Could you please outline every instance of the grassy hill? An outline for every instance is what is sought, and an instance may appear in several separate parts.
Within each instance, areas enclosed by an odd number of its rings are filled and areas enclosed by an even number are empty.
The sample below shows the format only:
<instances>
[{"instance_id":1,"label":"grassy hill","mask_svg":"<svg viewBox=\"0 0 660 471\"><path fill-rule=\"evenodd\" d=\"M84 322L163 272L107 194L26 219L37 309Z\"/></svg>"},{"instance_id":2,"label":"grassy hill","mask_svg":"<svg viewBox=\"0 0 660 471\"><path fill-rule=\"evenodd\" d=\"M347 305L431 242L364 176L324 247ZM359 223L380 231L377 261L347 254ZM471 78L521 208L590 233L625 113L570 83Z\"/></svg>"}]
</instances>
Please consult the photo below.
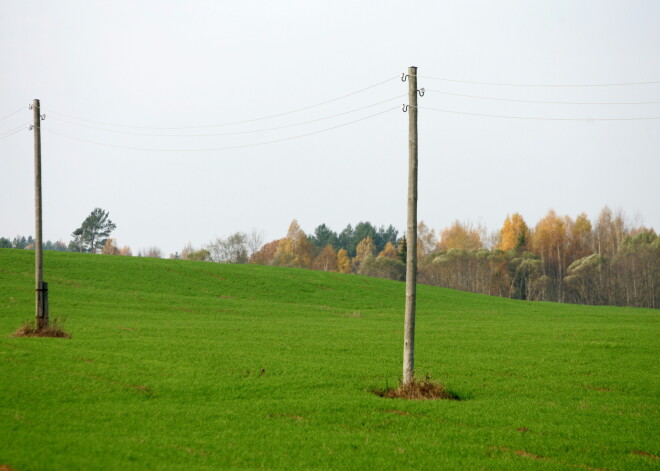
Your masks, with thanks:
<instances>
[{"instance_id":1,"label":"grassy hill","mask_svg":"<svg viewBox=\"0 0 660 471\"><path fill-rule=\"evenodd\" d=\"M49 282L51 317L66 316L65 327L72 339L13 338L9 336L34 313L33 252L0 249L0 464L17 471L47 469L220 469L229 467L279 469L652 469L660 468L660 334L658 310L529 303L419 286L415 368L420 377L428 373L461 397L462 401L410 401L377 397L371 390L397 384L401 374L404 291L403 283L340 274L268 267L46 252L44 279Z\"/></svg>"}]
</instances>

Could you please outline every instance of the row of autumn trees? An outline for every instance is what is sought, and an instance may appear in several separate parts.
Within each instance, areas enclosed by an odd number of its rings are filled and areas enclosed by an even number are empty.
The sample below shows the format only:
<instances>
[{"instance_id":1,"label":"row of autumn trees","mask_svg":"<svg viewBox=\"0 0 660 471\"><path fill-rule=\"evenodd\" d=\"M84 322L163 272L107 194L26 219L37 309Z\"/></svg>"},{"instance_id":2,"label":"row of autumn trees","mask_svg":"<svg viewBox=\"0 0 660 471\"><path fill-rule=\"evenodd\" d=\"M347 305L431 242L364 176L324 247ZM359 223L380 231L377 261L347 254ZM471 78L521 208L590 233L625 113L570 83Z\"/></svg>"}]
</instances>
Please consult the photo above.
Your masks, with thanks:
<instances>
[{"instance_id":1,"label":"row of autumn trees","mask_svg":"<svg viewBox=\"0 0 660 471\"><path fill-rule=\"evenodd\" d=\"M349 224L339 235L323 224L317 227L313 235L307 235L294 219L289 228L286 237L264 244L262 235L253 230L250 234L238 232L224 238L219 238L200 249L195 249L189 244L173 258L210 261L224 263L250 263L289 267L305 268L346 273L356 273L400 279L400 275L366 272L366 266L363 262L369 260L372 266L388 264L379 259L374 265L374 254L385 254L387 259L395 261L394 268L397 271L404 266L400 259L400 254L396 247L403 243L398 238L398 232L393 226L376 228L368 222L361 222L354 228Z\"/></svg>"},{"instance_id":2,"label":"row of autumn trees","mask_svg":"<svg viewBox=\"0 0 660 471\"><path fill-rule=\"evenodd\" d=\"M371 276L395 279L402 279L405 272L405 241L397 239L398 231L392 226L377 228L368 222L361 222L354 228L349 224L344 230L337 234L324 224L317 227L313 235L307 236L294 219L289 228L286 237L267 243L250 258L251 263L316 269L326 271L335 271L343 273L356 273Z\"/></svg>"},{"instance_id":3,"label":"row of autumn trees","mask_svg":"<svg viewBox=\"0 0 660 471\"><path fill-rule=\"evenodd\" d=\"M593 224L584 213L574 218L558 215L553 209L533 227L529 226L518 212L507 217L498 233L489 238L484 229L457 221L437 235L422 222L418 225L418 282L472 292L527 300L536 300L588 304L601 304L660 308L660 239L652 228L630 227L622 213L615 214L606 206ZM403 280L405 275L406 239L397 237L397 232L392 226L377 229L369 223L360 223L353 229L350 225L338 234L323 225L316 228L313 235L307 235L294 220L284 238L267 243L249 257L249 263L306 268Z\"/></svg>"},{"instance_id":4,"label":"row of autumn trees","mask_svg":"<svg viewBox=\"0 0 660 471\"><path fill-rule=\"evenodd\" d=\"M492 249L486 249L478 231L459 223L441 232L440 242L435 242L433 232L420 229L420 255L419 282L463 290L527 300L537 300L602 305L600 304L660 308L660 239L653 230L643 227L628 227L622 213L615 214L606 206L593 224L584 213L574 219L569 216L559 216L552 210L533 227L529 227L519 213L506 218Z\"/></svg>"}]
</instances>

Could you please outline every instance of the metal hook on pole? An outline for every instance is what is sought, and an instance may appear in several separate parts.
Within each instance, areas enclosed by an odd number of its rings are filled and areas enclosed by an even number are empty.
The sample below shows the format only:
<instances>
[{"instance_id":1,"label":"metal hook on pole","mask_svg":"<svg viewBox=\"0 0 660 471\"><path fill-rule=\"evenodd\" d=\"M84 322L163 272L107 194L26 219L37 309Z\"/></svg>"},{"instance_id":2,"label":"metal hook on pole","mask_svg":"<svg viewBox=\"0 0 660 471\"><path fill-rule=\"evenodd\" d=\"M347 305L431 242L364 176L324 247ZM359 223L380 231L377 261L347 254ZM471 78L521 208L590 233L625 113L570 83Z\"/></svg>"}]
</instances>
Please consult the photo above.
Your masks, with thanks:
<instances>
[{"instance_id":1,"label":"metal hook on pole","mask_svg":"<svg viewBox=\"0 0 660 471\"><path fill-rule=\"evenodd\" d=\"M403 104L402 105L402 110L403 112L407 112L409 108L409 105Z\"/></svg>"},{"instance_id":2,"label":"metal hook on pole","mask_svg":"<svg viewBox=\"0 0 660 471\"><path fill-rule=\"evenodd\" d=\"M421 88L421 89L417 91L420 97L423 97L425 93L425 89L423 88Z\"/></svg>"},{"instance_id":3,"label":"metal hook on pole","mask_svg":"<svg viewBox=\"0 0 660 471\"><path fill-rule=\"evenodd\" d=\"M46 118L46 114L41 114L40 116L41 120L45 120Z\"/></svg>"},{"instance_id":4,"label":"metal hook on pole","mask_svg":"<svg viewBox=\"0 0 660 471\"><path fill-rule=\"evenodd\" d=\"M409 75L407 75L404 73L402 73L401 80L403 82L405 82L408 76Z\"/></svg>"}]
</instances>

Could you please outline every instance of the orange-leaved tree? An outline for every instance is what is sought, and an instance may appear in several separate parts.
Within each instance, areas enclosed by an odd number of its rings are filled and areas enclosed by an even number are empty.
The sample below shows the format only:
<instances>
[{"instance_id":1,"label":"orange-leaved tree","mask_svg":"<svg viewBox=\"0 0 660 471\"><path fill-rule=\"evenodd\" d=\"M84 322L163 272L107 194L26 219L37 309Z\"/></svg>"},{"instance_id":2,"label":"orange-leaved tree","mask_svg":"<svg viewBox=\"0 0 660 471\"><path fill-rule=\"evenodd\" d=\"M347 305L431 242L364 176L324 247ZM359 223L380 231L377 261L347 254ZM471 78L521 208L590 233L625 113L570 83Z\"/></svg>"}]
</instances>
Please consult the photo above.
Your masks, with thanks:
<instances>
[{"instance_id":1,"label":"orange-leaved tree","mask_svg":"<svg viewBox=\"0 0 660 471\"><path fill-rule=\"evenodd\" d=\"M342 248L337 252L337 268L340 273L351 273L351 262L350 258L346 249Z\"/></svg>"},{"instance_id":2,"label":"orange-leaved tree","mask_svg":"<svg viewBox=\"0 0 660 471\"><path fill-rule=\"evenodd\" d=\"M544 262L544 274L548 276L552 281L553 292L547 293L548 299L552 299L563 302L563 281L568 263L566 255L568 245L567 226L567 218L563 218L558 216L555 211L551 209L536 225L532 240L532 244L533 252L540 256Z\"/></svg>"},{"instance_id":3,"label":"orange-leaved tree","mask_svg":"<svg viewBox=\"0 0 660 471\"><path fill-rule=\"evenodd\" d=\"M592 254L593 239L592 234L592 225L589 219L585 213L581 213L573 222L570 218L566 218L569 243L568 256L569 264L576 260Z\"/></svg>"},{"instance_id":4,"label":"orange-leaved tree","mask_svg":"<svg viewBox=\"0 0 660 471\"><path fill-rule=\"evenodd\" d=\"M327 244L320 252L318 256L314 259L313 268L317 270L328 271L337 271L337 254L331 244Z\"/></svg>"},{"instance_id":5,"label":"orange-leaved tree","mask_svg":"<svg viewBox=\"0 0 660 471\"><path fill-rule=\"evenodd\" d=\"M352 261L353 265L353 271L358 272L361 265L369 259L374 257L376 253L376 246L372 237L368 236L361 240L358 244L356 248L356 254Z\"/></svg>"},{"instance_id":6,"label":"orange-leaved tree","mask_svg":"<svg viewBox=\"0 0 660 471\"><path fill-rule=\"evenodd\" d=\"M278 239L265 244L256 252L250 257L249 262L253 264L268 265L272 264L279 245L282 239Z\"/></svg>"},{"instance_id":7,"label":"orange-leaved tree","mask_svg":"<svg viewBox=\"0 0 660 471\"><path fill-rule=\"evenodd\" d=\"M280 241L273 262L274 265L302 268L307 268L311 267L313 256L313 244L309 242L308 238L295 219L291 223L286 237Z\"/></svg>"},{"instance_id":8,"label":"orange-leaved tree","mask_svg":"<svg viewBox=\"0 0 660 471\"><path fill-rule=\"evenodd\" d=\"M478 230L473 228L470 224L464 224L459 221L455 221L449 228L442 230L441 235L441 239L438 245L438 249L443 250L457 249L470 250L474 250L482 248L483 244Z\"/></svg>"},{"instance_id":9,"label":"orange-leaved tree","mask_svg":"<svg viewBox=\"0 0 660 471\"><path fill-rule=\"evenodd\" d=\"M530 231L522 216L518 213L515 213L511 216L507 216L499 233L498 242L496 247L503 251L516 250L526 250L528 246Z\"/></svg>"},{"instance_id":10,"label":"orange-leaved tree","mask_svg":"<svg viewBox=\"0 0 660 471\"><path fill-rule=\"evenodd\" d=\"M399 254L397 250L391 242L387 242L385 246L382 251L378 254L378 258L379 257L394 259L399 259Z\"/></svg>"}]
</instances>

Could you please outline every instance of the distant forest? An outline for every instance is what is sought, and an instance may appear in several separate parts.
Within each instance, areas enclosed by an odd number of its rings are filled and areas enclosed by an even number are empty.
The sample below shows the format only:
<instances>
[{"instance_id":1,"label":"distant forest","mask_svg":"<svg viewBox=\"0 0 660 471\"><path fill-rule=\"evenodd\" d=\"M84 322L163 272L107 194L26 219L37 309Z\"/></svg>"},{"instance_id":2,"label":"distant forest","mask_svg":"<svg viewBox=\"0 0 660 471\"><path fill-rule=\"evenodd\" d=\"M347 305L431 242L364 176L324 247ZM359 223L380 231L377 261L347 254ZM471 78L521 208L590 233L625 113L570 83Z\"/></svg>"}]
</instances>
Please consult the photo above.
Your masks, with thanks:
<instances>
[{"instance_id":1,"label":"distant forest","mask_svg":"<svg viewBox=\"0 0 660 471\"><path fill-rule=\"evenodd\" d=\"M418 224L418 282L460 290L525 300L546 301L598 305L612 305L660 308L660 239L653 229L629 224L622 212L614 213L606 206L593 224L583 212L574 219L569 216L560 216L552 210L534 226L530 227L518 212L508 216L498 232L489 236L485 229L458 221L437 233L422 222ZM189 244L171 258L227 263L248 263L350 273L404 281L407 245L405 236L401 237L392 225L377 227L368 222L360 222L354 227L350 224L338 233L323 224L317 227L312 234L306 234L294 219L285 236L264 244L260 233L235 233L225 238L219 238L197 250ZM18 237L11 240L0 236L0 248L34 248L32 237ZM130 247L116 248L114 239L108 238L100 252L107 254L131 255ZM43 249L65 251L75 248L75 244L47 241ZM157 246L139 252L138 256L163 256Z\"/></svg>"},{"instance_id":2,"label":"distant forest","mask_svg":"<svg viewBox=\"0 0 660 471\"><path fill-rule=\"evenodd\" d=\"M421 221L418 226L418 282L448 288L524 300L547 301L599 305L612 305L660 308L660 239L654 230L641 226L631 228L622 212L615 214L607 207L602 210L594 225L584 213L576 217L560 216L552 210L533 227L529 227L520 214L516 213L507 217L499 231L490 238L484 229L457 221L437 234ZM360 223L351 234L350 226L337 235L322 224L308 237L293 221L286 237L266 244L248 260L253 263L327 270L400 280L405 279L406 237L397 239L393 227L377 229L368 223Z\"/></svg>"}]
</instances>

